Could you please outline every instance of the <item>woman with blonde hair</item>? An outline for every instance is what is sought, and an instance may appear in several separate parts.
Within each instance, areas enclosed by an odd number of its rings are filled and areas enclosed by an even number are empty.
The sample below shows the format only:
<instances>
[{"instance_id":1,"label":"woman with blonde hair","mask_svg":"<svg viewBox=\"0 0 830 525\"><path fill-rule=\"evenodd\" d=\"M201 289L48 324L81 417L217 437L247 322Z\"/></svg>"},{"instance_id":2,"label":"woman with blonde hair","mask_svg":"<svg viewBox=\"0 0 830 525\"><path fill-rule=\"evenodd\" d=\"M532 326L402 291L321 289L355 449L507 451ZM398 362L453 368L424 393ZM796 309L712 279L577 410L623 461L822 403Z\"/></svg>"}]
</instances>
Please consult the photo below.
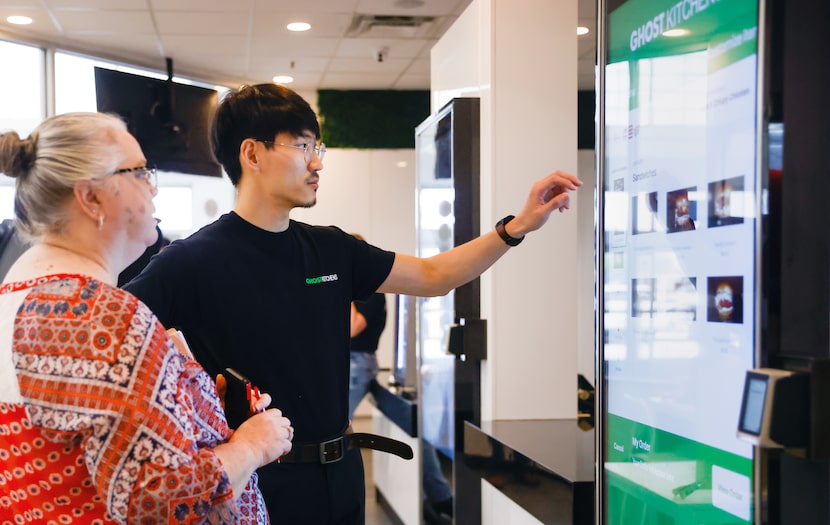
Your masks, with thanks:
<instances>
[{"instance_id":1,"label":"woman with blonde hair","mask_svg":"<svg viewBox=\"0 0 830 525\"><path fill-rule=\"evenodd\" d=\"M265 410L271 399L267 394L253 403L256 413L235 431L229 430L214 382L141 301L115 286L118 274L157 239L152 198L157 194L155 169L148 168L140 147L119 118L99 113L71 113L48 118L25 140L13 132L0 134L0 172L15 178L15 213L18 227L35 242L11 267L0 289L0 508L1 523L35 522L52 523L266 523L268 519L254 471L290 450L293 430L278 409Z\"/></svg>"}]
</instances>

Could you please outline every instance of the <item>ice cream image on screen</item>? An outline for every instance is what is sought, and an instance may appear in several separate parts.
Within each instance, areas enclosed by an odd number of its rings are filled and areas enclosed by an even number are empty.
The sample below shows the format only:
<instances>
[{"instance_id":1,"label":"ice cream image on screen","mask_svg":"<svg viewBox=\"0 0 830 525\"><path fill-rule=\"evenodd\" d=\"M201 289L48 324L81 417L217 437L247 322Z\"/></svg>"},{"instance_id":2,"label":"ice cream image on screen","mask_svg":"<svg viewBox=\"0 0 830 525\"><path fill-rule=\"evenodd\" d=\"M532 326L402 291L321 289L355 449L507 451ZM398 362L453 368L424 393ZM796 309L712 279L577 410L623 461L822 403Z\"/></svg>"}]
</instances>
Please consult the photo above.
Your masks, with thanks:
<instances>
[{"instance_id":1,"label":"ice cream image on screen","mask_svg":"<svg viewBox=\"0 0 830 525\"><path fill-rule=\"evenodd\" d=\"M720 321L730 321L734 311L733 290L728 283L721 283L717 286L714 298L715 307Z\"/></svg>"},{"instance_id":2,"label":"ice cream image on screen","mask_svg":"<svg viewBox=\"0 0 830 525\"><path fill-rule=\"evenodd\" d=\"M714 207L715 215L720 218L726 218L730 217L730 200L732 188L728 183L726 183L718 189L715 195Z\"/></svg>"},{"instance_id":3,"label":"ice cream image on screen","mask_svg":"<svg viewBox=\"0 0 830 525\"><path fill-rule=\"evenodd\" d=\"M694 229L694 224L690 216L690 206L688 196L685 192L679 196L677 198L675 202L675 228L678 230L689 230Z\"/></svg>"}]
</instances>

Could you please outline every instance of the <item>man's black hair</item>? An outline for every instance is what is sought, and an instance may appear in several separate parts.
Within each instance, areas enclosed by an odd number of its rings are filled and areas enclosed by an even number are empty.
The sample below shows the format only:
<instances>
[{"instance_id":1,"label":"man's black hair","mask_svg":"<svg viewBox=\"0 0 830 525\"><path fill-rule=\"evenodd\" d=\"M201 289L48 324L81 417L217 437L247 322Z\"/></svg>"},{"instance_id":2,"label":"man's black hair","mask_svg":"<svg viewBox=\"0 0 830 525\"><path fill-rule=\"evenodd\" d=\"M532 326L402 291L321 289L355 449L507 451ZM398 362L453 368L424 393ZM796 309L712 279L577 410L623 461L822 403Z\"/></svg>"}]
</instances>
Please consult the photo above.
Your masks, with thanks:
<instances>
[{"instance_id":1,"label":"man's black hair","mask_svg":"<svg viewBox=\"0 0 830 525\"><path fill-rule=\"evenodd\" d=\"M211 143L215 158L224 168L234 186L238 184L241 174L241 166L239 160L240 147L243 140L250 138L265 141L273 141L277 134L286 132L298 137L311 130L319 141L320 129L316 115L310 106L299 94L288 88L278 84L269 83L242 87L238 90L230 93L222 100L213 119L211 133Z\"/></svg>"}]
</instances>

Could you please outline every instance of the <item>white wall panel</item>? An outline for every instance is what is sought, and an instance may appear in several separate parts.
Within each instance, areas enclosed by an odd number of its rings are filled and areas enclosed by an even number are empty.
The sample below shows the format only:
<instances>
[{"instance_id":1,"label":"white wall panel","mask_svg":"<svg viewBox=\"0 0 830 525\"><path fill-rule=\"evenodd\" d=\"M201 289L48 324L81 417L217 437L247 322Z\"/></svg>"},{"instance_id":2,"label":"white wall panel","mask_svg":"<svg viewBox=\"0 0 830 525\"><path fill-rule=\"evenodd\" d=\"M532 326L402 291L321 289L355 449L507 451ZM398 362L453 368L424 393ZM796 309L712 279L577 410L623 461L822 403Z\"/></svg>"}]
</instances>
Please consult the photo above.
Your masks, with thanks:
<instances>
[{"instance_id":1,"label":"white wall panel","mask_svg":"<svg viewBox=\"0 0 830 525\"><path fill-rule=\"evenodd\" d=\"M489 25L485 15L487 8L478 1L474 0L467 9L445 33L439 41L432 47L430 64L431 70L431 110L433 114L453 98L469 96L480 96L482 88L481 81L487 82L488 71L481 69L486 66L479 57L486 56L487 41L489 33L486 29Z\"/></svg>"},{"instance_id":2,"label":"white wall panel","mask_svg":"<svg viewBox=\"0 0 830 525\"><path fill-rule=\"evenodd\" d=\"M482 228L483 232L503 216L519 212L533 183L556 168L577 174L576 116L577 78L577 1L524 0L512 3L489 0L475 0L432 50L432 82L433 108L462 92L482 96ZM578 340L577 320L578 284L577 243L577 197L568 213L553 215L547 225L501 259L482 279L482 315L489 320L489 359L483 366L482 417L486 419L531 419L575 417Z\"/></svg>"}]
</instances>

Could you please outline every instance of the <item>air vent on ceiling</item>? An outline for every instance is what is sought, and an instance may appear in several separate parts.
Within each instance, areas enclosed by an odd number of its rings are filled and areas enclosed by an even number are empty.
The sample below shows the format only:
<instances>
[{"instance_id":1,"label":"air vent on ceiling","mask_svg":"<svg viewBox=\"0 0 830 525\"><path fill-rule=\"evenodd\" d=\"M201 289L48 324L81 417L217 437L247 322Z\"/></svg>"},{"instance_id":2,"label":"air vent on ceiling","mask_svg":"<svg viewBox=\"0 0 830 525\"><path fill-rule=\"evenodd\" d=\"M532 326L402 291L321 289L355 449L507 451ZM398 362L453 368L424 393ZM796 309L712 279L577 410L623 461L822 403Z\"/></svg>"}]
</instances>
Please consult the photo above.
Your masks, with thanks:
<instances>
[{"instance_id":1,"label":"air vent on ceiling","mask_svg":"<svg viewBox=\"0 0 830 525\"><path fill-rule=\"evenodd\" d=\"M435 16L407 16L356 14L351 23L346 33L346 37L358 37L397 38L405 37L414 38L430 38L435 26Z\"/></svg>"}]
</instances>

